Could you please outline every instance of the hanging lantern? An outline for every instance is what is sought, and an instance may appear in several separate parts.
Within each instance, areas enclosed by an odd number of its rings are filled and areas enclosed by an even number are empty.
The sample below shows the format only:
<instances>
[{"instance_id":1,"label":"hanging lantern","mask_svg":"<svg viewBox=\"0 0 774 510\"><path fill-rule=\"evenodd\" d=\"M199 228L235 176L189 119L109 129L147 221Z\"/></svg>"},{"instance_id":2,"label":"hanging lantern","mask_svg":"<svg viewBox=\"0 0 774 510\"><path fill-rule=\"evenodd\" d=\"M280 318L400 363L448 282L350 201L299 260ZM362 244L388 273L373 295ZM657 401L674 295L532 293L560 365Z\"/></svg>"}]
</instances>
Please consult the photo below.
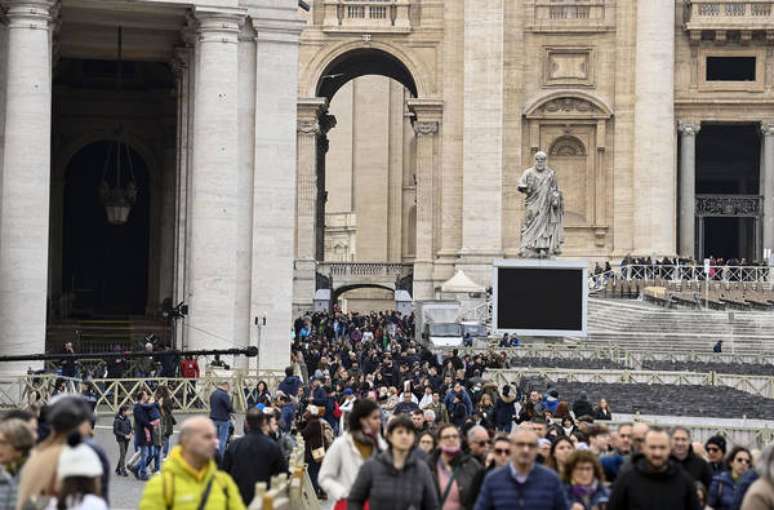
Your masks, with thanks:
<instances>
[{"instance_id":1,"label":"hanging lantern","mask_svg":"<svg viewBox=\"0 0 774 510\"><path fill-rule=\"evenodd\" d=\"M115 164L111 165L113 161L112 152L112 144L109 145L102 174L102 178L98 190L101 203L104 206L108 223L115 225L123 225L127 223L132 207L136 202L139 191L134 177L132 156L128 144L125 139L125 132L119 124L116 134ZM118 49L117 88L120 96L122 85L122 28L118 27ZM129 177L125 186L122 180L122 153L125 153L129 169Z\"/></svg>"}]
</instances>

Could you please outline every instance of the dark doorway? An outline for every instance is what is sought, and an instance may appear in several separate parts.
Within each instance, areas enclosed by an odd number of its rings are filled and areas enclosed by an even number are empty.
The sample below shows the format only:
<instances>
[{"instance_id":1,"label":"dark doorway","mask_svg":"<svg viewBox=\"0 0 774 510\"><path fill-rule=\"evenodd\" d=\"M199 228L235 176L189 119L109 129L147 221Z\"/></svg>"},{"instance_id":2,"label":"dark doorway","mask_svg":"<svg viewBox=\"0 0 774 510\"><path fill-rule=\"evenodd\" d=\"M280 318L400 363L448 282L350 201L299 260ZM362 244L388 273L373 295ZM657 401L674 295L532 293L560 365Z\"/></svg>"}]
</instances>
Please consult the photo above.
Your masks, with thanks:
<instances>
[{"instance_id":1,"label":"dark doorway","mask_svg":"<svg viewBox=\"0 0 774 510\"><path fill-rule=\"evenodd\" d=\"M761 144L758 124L703 124L696 139L696 192L699 199L711 199L727 205L704 217L698 218L699 224L697 230L697 255L701 258L713 256L725 259L741 259L754 260L759 233L756 218L747 212L739 213L733 204L740 200L754 200L759 193Z\"/></svg>"},{"instance_id":2,"label":"dark doorway","mask_svg":"<svg viewBox=\"0 0 774 510\"><path fill-rule=\"evenodd\" d=\"M754 260L753 253L755 230L755 218L713 217L706 217L705 222L705 257L719 257L726 260L744 258L748 261Z\"/></svg>"},{"instance_id":3,"label":"dark doorway","mask_svg":"<svg viewBox=\"0 0 774 510\"><path fill-rule=\"evenodd\" d=\"M149 234L149 181L146 163L135 150L130 149L135 180L139 190L137 200L130 213L127 224L118 226L109 224L98 191L108 151L115 157L116 143L112 141L101 141L86 146L73 157L68 166L65 180L63 282L64 290L74 296L72 315L80 317L96 317L144 315L147 297L147 289ZM122 150L122 168L129 168L129 156ZM128 178L124 171L124 180Z\"/></svg>"}]
</instances>

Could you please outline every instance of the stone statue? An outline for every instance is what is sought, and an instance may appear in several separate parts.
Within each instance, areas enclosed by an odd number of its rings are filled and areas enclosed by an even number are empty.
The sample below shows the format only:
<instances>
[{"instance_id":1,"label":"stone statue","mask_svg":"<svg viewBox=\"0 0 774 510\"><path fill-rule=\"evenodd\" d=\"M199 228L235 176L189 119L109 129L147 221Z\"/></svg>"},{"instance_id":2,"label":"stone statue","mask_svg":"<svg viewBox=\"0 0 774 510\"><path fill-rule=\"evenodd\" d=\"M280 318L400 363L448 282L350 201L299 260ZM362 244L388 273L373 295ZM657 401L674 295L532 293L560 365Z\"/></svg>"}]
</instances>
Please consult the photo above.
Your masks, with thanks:
<instances>
[{"instance_id":1,"label":"stone statue","mask_svg":"<svg viewBox=\"0 0 774 510\"><path fill-rule=\"evenodd\" d=\"M534 166L525 170L522 175L518 185L518 191L525 194L525 204L523 221L521 227L521 239L520 256L528 258L545 258L561 254L561 246L564 240L563 235L563 223L564 209L563 198L557 182L554 171L547 166L547 155L541 151L535 154L534 161Z\"/></svg>"}]
</instances>

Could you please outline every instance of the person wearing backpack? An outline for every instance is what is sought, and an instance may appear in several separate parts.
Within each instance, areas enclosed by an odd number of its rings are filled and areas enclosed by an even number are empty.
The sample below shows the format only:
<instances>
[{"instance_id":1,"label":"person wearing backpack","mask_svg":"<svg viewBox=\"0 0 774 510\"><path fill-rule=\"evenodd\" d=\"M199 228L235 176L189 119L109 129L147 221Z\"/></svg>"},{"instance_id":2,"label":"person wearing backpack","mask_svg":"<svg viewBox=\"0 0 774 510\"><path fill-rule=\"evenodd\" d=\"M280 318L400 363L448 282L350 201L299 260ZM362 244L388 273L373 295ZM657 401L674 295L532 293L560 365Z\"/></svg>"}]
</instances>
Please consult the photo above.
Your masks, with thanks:
<instances>
[{"instance_id":1,"label":"person wearing backpack","mask_svg":"<svg viewBox=\"0 0 774 510\"><path fill-rule=\"evenodd\" d=\"M237 486L229 474L218 469L213 459L217 448L218 440L215 426L211 420L202 416L196 416L183 421L180 429L179 444L172 449L160 472L147 483L139 506L139 510L246 510Z\"/></svg>"}]
</instances>

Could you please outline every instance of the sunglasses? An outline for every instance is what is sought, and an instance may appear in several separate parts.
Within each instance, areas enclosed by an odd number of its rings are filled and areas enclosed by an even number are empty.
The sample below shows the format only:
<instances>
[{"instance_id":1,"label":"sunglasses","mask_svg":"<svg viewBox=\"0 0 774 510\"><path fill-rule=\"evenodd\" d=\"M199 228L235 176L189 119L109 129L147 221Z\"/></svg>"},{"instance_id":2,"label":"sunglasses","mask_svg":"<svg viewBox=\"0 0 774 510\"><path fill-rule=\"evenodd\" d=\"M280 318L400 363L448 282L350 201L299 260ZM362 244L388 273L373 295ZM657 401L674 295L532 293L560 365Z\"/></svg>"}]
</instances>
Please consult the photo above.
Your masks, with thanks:
<instances>
[{"instance_id":1,"label":"sunglasses","mask_svg":"<svg viewBox=\"0 0 774 510\"><path fill-rule=\"evenodd\" d=\"M511 451L511 450L506 448L504 449L496 448L493 450L496 455L510 455Z\"/></svg>"},{"instance_id":2,"label":"sunglasses","mask_svg":"<svg viewBox=\"0 0 774 510\"><path fill-rule=\"evenodd\" d=\"M748 464L752 463L751 462L751 460L747 458L738 458L734 460L737 462Z\"/></svg>"},{"instance_id":3,"label":"sunglasses","mask_svg":"<svg viewBox=\"0 0 774 510\"><path fill-rule=\"evenodd\" d=\"M488 445L491 442L484 440L480 441L477 441L473 443L481 447Z\"/></svg>"},{"instance_id":4,"label":"sunglasses","mask_svg":"<svg viewBox=\"0 0 774 510\"><path fill-rule=\"evenodd\" d=\"M719 452L720 450L719 448L715 447L707 447L706 450L708 452Z\"/></svg>"}]
</instances>

